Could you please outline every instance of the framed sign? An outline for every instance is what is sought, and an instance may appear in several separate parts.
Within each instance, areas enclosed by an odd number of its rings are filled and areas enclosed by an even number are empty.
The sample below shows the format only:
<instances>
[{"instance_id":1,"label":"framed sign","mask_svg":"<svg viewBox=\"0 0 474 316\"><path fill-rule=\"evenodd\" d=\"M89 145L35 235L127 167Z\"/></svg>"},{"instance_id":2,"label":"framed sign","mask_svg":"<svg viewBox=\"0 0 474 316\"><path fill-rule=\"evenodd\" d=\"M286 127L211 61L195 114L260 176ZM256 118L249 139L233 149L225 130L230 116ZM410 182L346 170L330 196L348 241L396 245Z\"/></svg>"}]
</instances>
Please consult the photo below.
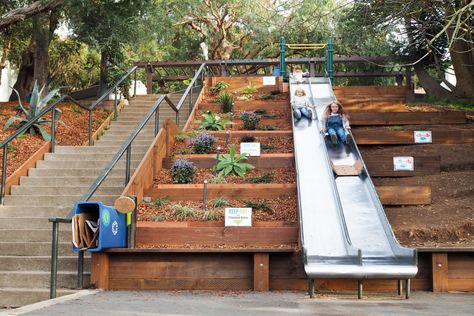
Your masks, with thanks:
<instances>
[{"instance_id":1,"label":"framed sign","mask_svg":"<svg viewBox=\"0 0 474 316\"><path fill-rule=\"evenodd\" d=\"M242 142L244 143L240 143L240 154L244 154L245 153L249 155L250 156L260 156L261 149L260 144L259 142Z\"/></svg>"},{"instance_id":2,"label":"framed sign","mask_svg":"<svg viewBox=\"0 0 474 316\"><path fill-rule=\"evenodd\" d=\"M414 131L414 142L417 143L432 143L432 132L430 131Z\"/></svg>"},{"instance_id":3,"label":"framed sign","mask_svg":"<svg viewBox=\"0 0 474 316\"><path fill-rule=\"evenodd\" d=\"M225 208L225 225L226 227L231 226L235 226L239 227L244 226L248 227L252 226L251 221L252 223L252 208Z\"/></svg>"},{"instance_id":4,"label":"framed sign","mask_svg":"<svg viewBox=\"0 0 474 316\"><path fill-rule=\"evenodd\" d=\"M276 85L276 80L275 78L277 77L271 76L264 76L262 80L263 80L263 85Z\"/></svg>"},{"instance_id":5,"label":"framed sign","mask_svg":"<svg viewBox=\"0 0 474 316\"><path fill-rule=\"evenodd\" d=\"M408 156L395 156L397 157L393 157L394 172L395 171L414 171L414 157Z\"/></svg>"}]
</instances>

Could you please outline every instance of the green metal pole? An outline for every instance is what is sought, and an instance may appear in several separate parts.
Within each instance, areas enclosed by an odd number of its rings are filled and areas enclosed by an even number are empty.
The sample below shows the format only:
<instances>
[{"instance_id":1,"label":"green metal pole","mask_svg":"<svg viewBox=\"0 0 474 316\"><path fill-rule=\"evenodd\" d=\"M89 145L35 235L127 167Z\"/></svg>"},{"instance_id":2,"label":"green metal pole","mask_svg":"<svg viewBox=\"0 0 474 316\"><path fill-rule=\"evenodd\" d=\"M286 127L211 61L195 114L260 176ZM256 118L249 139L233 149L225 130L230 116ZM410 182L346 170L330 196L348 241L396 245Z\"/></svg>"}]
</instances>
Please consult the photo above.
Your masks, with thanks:
<instances>
[{"instance_id":1,"label":"green metal pole","mask_svg":"<svg viewBox=\"0 0 474 316\"><path fill-rule=\"evenodd\" d=\"M327 71L331 81L333 84L334 78L333 57L334 48L333 47L333 42L332 38L329 38L327 46L328 46L327 67L328 67Z\"/></svg>"},{"instance_id":2,"label":"green metal pole","mask_svg":"<svg viewBox=\"0 0 474 316\"><path fill-rule=\"evenodd\" d=\"M285 58L285 41L283 36L281 36L280 39L280 73L283 79L283 81L287 81L286 69Z\"/></svg>"}]
</instances>

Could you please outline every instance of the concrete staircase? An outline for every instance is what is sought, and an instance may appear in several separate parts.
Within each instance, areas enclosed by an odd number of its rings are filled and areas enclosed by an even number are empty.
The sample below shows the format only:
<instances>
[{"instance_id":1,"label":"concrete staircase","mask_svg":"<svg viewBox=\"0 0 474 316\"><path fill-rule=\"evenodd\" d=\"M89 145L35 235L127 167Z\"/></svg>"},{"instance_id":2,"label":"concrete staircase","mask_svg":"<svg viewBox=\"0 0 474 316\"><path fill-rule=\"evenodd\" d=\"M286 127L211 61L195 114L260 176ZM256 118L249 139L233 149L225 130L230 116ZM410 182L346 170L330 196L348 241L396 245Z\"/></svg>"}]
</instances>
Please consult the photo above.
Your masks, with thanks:
<instances>
[{"instance_id":1,"label":"concrete staircase","mask_svg":"<svg viewBox=\"0 0 474 316\"><path fill-rule=\"evenodd\" d=\"M109 130L91 147L57 146L55 153L46 154L43 161L38 161L35 169L30 169L28 176L21 178L20 185L12 186L11 195L6 196L4 206L0 206L0 308L7 306L12 307L28 304L49 298L50 263L51 247L51 225L48 221L49 217L66 216L71 210L74 202L80 198L148 111L159 96L155 95L135 97L128 106L123 109L116 121L112 122ZM58 290L58 296L74 292L77 280L77 255L71 249L71 238L70 225L61 224L59 235ZM125 154L90 201L97 200L112 206L125 187ZM132 174L154 138L154 117L137 137L132 146ZM167 118L175 118L175 112L164 102L160 107L160 127ZM180 125L183 126L189 113L187 101L180 114ZM85 284L89 283L90 258L86 255L85 266ZM172 95L171 100L177 104L180 95ZM199 95L197 90L194 95Z\"/></svg>"}]
</instances>

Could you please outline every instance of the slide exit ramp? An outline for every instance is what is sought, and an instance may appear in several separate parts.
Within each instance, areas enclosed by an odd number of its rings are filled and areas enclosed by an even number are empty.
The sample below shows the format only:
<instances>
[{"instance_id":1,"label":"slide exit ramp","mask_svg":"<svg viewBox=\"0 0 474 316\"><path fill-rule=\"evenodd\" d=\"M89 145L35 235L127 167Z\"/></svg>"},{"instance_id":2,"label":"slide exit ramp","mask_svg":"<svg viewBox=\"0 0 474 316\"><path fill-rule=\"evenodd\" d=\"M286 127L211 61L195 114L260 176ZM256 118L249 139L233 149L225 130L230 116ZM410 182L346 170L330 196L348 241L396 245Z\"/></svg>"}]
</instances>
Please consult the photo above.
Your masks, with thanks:
<instances>
[{"instance_id":1,"label":"slide exit ramp","mask_svg":"<svg viewBox=\"0 0 474 316\"><path fill-rule=\"evenodd\" d=\"M370 278L408 280L417 274L417 250L401 247L394 235L354 139L347 145L333 146L320 130L320 119L325 107L332 101L336 99L329 78L308 78L307 83L299 84L290 81L290 93L292 98L297 88L304 89L311 105L315 107L318 119L308 120L303 118L298 122L293 121L294 148L297 177L300 229L300 237L303 250L305 269L309 279L324 278L351 278L360 280ZM357 175L335 177L332 166L351 165L360 160L362 171Z\"/></svg>"}]
</instances>

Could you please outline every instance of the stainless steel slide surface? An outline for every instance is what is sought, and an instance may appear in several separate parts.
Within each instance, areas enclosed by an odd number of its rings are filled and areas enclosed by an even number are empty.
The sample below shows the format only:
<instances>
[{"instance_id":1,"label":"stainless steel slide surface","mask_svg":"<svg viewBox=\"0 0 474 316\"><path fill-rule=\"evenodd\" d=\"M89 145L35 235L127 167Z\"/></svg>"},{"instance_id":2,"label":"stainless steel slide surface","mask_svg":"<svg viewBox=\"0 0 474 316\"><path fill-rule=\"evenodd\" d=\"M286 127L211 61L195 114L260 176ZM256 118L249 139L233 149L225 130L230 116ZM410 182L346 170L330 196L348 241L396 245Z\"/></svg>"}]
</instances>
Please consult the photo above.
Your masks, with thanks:
<instances>
[{"instance_id":1,"label":"stainless steel slide surface","mask_svg":"<svg viewBox=\"0 0 474 316\"><path fill-rule=\"evenodd\" d=\"M309 278L383 278L406 279L414 277L417 273L416 250L401 247L394 236L379 199L355 142L345 145L333 146L320 131L320 121L303 118L298 122L294 122L293 133L298 190L300 229L300 236L304 253L305 270ZM290 93L293 97L296 88L303 88L311 104L315 106L318 118L320 118L325 106L335 98L329 80L325 78L309 78L308 83L298 84L290 83ZM330 165L351 165L357 160L361 160L363 169L359 176L340 176L336 178Z\"/></svg>"}]
</instances>

